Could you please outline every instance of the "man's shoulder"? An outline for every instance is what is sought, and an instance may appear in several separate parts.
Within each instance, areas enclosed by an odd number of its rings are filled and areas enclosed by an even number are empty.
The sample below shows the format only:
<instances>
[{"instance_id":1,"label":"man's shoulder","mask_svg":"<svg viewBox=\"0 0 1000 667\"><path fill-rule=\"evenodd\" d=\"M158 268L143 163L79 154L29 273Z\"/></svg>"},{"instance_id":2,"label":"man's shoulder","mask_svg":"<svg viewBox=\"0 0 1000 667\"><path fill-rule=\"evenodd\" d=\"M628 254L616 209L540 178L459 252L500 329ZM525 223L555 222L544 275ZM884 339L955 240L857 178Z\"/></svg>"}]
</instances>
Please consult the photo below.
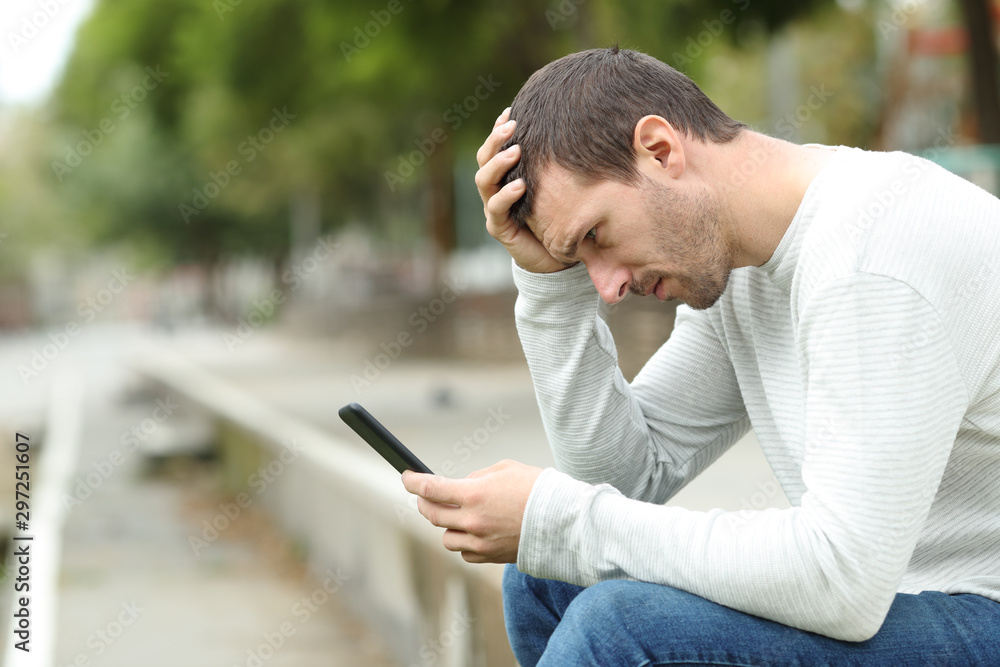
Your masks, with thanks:
<instances>
[{"instance_id":1,"label":"man's shoulder","mask_svg":"<svg viewBox=\"0 0 1000 667\"><path fill-rule=\"evenodd\" d=\"M793 287L801 298L820 284L859 273L875 274L907 283L932 300L945 287L954 283L970 266L1000 255L1000 200L928 160L905 153L882 153L849 149L850 153L827 184L821 205L802 239Z\"/></svg>"}]
</instances>

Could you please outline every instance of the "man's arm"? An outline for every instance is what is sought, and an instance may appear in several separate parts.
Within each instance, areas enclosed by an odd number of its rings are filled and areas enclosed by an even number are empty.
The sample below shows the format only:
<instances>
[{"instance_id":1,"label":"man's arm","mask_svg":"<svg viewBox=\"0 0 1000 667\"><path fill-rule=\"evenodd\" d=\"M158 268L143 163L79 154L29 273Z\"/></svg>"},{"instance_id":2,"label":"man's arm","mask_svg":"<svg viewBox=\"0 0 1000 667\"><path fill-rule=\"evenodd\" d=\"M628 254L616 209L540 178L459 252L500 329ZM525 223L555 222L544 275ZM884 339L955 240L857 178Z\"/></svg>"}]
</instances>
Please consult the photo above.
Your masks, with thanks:
<instances>
[{"instance_id":1,"label":"man's arm","mask_svg":"<svg viewBox=\"0 0 1000 667\"><path fill-rule=\"evenodd\" d=\"M799 330L800 355L807 372L803 481L807 489L798 508L752 512L698 512L637 502L606 486L590 486L549 469L538 477L525 510L518 554L518 568L531 575L589 585L605 579L627 578L674 586L736 609L839 639L858 641L872 637L886 616L930 509L967 405L966 389L945 328L934 309L908 286L881 276L856 275L840 280L814 292L801 318ZM917 346L913 332L922 332Z\"/></svg>"},{"instance_id":2,"label":"man's arm","mask_svg":"<svg viewBox=\"0 0 1000 667\"><path fill-rule=\"evenodd\" d=\"M934 309L908 286L881 276L860 275L843 279L814 292L798 327L800 352L808 373L802 476L807 489L798 507L750 512L697 512L629 499L609 485L590 485L555 470L503 463L459 481L408 472L402 477L408 490L420 495L419 511L446 531L446 545L471 561L509 561L514 553L521 572L587 586L608 579L631 579L673 586L741 611L841 640L860 641L873 637L886 617L933 502L969 399L947 332Z\"/></svg>"},{"instance_id":3,"label":"man's arm","mask_svg":"<svg viewBox=\"0 0 1000 667\"><path fill-rule=\"evenodd\" d=\"M659 503L665 502L740 438L750 426L730 359L705 315L680 306L672 335L630 385L618 369L616 347L606 323L598 316L599 297L583 265L555 274L538 275L514 268L519 295L515 309L516 323L534 383L543 422L559 470L588 483L609 483L628 497Z\"/></svg>"},{"instance_id":4,"label":"man's arm","mask_svg":"<svg viewBox=\"0 0 1000 667\"><path fill-rule=\"evenodd\" d=\"M497 152L515 131L507 109L498 117L493 130L477 153L476 184L483 202L487 229L511 253L519 295L515 316L536 388L543 419L559 467L586 481L611 483L631 497L664 502L740 437L749 427L731 364L707 321L692 314L680 316L670 341L650 362L630 389L618 370L615 346L604 322L597 316L598 294L582 264L569 268L548 254L529 229L519 228L509 216L510 205L524 194L524 183L519 180L500 186L504 175L521 159L518 146Z\"/></svg>"}]
</instances>

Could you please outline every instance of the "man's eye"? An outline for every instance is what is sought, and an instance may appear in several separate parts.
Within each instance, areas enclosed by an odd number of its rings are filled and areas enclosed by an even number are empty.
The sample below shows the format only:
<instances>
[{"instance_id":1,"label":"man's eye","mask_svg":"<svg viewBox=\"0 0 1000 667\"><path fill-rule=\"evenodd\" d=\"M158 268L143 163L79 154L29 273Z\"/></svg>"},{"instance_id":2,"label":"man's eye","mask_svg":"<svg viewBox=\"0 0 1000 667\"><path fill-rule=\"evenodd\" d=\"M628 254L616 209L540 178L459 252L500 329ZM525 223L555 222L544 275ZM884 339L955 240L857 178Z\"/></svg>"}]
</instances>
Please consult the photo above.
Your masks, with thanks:
<instances>
[{"instance_id":1,"label":"man's eye","mask_svg":"<svg viewBox=\"0 0 1000 667\"><path fill-rule=\"evenodd\" d=\"M585 238L593 240L596 240L596 227L591 229L586 233Z\"/></svg>"}]
</instances>

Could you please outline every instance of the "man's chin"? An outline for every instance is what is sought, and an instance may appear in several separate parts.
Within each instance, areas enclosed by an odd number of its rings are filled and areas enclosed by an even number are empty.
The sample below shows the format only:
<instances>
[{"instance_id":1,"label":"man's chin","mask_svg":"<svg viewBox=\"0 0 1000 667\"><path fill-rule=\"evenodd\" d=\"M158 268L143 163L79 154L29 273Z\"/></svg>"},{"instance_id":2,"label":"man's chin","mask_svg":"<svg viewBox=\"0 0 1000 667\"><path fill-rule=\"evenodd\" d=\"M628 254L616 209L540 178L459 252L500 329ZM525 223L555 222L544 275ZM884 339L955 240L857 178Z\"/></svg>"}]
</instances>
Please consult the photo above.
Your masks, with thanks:
<instances>
[{"instance_id":1,"label":"man's chin","mask_svg":"<svg viewBox=\"0 0 1000 667\"><path fill-rule=\"evenodd\" d=\"M695 310L706 310L712 307L718 302L718 297L714 300L702 299L703 300L680 299L684 304Z\"/></svg>"},{"instance_id":2,"label":"man's chin","mask_svg":"<svg viewBox=\"0 0 1000 667\"><path fill-rule=\"evenodd\" d=\"M694 310L705 310L710 308L716 304L725 292L728 284L728 272L723 279L719 281L712 281L710 285L703 283L693 289L688 285L682 285L685 289L685 294L675 296Z\"/></svg>"}]
</instances>

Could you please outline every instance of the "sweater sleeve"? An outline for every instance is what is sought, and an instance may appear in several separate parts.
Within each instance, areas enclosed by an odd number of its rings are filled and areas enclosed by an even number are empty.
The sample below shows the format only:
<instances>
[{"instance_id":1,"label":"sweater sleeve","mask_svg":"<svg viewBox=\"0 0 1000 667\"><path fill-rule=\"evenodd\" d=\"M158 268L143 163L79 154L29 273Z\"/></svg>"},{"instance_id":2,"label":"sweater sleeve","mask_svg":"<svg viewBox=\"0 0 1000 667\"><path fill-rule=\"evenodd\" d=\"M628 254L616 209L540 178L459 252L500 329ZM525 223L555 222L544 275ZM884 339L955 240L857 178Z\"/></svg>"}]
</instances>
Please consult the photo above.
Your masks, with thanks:
<instances>
[{"instance_id":1,"label":"sweater sleeve","mask_svg":"<svg viewBox=\"0 0 1000 667\"><path fill-rule=\"evenodd\" d=\"M945 328L934 309L908 286L885 277L856 274L816 289L801 313L797 334L800 359L807 373L803 480L807 489L798 508L732 513L722 511L698 512L629 500L608 485L591 486L550 469L537 479L526 509L517 566L526 573L587 586L606 579L627 578L674 586L738 610L842 640L859 641L872 637L884 621L934 498L969 399Z\"/></svg>"},{"instance_id":2,"label":"sweater sleeve","mask_svg":"<svg viewBox=\"0 0 1000 667\"><path fill-rule=\"evenodd\" d=\"M583 265L554 274L532 274L514 265L519 294L515 312L517 326L534 383L543 423L559 470L586 482L610 484L629 497L654 502L665 502L741 437L750 427L731 363L707 319L682 307L670 338L629 386L618 369L616 348L605 322L598 315L599 297Z\"/></svg>"}]
</instances>

